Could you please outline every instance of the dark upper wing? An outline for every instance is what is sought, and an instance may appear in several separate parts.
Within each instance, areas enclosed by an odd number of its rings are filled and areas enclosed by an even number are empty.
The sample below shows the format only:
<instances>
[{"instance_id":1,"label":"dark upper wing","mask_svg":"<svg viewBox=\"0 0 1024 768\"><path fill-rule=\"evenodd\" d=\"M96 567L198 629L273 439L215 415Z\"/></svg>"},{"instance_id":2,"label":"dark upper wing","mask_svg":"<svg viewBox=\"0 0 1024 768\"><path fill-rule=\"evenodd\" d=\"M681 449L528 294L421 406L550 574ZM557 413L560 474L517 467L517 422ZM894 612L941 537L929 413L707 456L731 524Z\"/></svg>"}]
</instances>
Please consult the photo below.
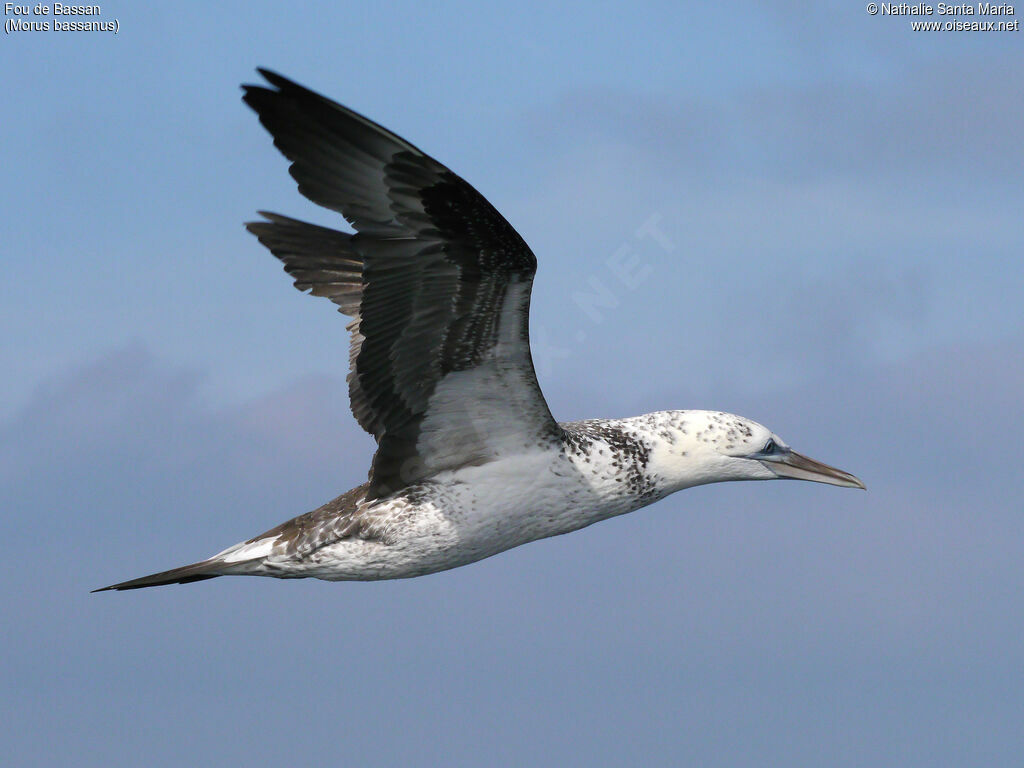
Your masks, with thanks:
<instances>
[{"instance_id":1,"label":"dark upper wing","mask_svg":"<svg viewBox=\"0 0 1024 768\"><path fill-rule=\"evenodd\" d=\"M291 165L290 171L306 198L342 214L357 232L349 235L273 214L263 214L267 221L247 225L283 263L299 289L330 298L352 319L349 385L352 410L360 424L379 441L370 475L369 496L381 496L443 470L480 463L554 439L558 431L536 382L529 348L528 315L536 258L510 224L468 183L406 141L360 115L274 73L260 69L272 87L245 85L245 102L254 109Z\"/></svg>"}]
</instances>

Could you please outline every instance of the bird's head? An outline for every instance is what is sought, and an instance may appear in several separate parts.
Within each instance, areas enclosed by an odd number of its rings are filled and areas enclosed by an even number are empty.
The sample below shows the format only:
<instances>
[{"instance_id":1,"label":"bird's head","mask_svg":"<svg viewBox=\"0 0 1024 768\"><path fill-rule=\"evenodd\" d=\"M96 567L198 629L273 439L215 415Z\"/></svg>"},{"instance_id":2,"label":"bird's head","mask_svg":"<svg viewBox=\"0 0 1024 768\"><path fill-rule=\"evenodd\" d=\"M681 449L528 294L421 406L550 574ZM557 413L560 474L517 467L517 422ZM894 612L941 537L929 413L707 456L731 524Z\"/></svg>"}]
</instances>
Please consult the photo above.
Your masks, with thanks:
<instances>
[{"instance_id":1,"label":"bird's head","mask_svg":"<svg viewBox=\"0 0 1024 768\"><path fill-rule=\"evenodd\" d=\"M738 480L797 479L848 487L865 489L865 485L854 475L809 458L793 450L778 436L762 425L746 418L722 412L692 410L662 412L661 440L653 458L661 473L679 488L709 483Z\"/></svg>"}]
</instances>

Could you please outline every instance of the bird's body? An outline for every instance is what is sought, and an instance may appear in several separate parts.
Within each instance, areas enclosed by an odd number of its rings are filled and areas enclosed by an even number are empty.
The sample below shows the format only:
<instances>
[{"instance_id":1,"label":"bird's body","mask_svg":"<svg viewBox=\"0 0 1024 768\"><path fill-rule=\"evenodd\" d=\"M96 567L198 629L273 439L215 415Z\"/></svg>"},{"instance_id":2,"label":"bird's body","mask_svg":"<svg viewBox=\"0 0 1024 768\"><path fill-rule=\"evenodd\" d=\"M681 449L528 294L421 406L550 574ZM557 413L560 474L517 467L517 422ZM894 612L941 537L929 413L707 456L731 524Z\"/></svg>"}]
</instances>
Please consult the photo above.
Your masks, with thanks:
<instances>
[{"instance_id":1,"label":"bird's body","mask_svg":"<svg viewBox=\"0 0 1024 768\"><path fill-rule=\"evenodd\" d=\"M729 414L698 411L656 413L626 420L593 420L562 425L563 439L495 461L445 472L378 501L367 500L365 484L317 509L216 556L226 562L240 562L237 572L286 577L314 576L330 580L407 578L460 566L535 540L569 532L641 508L689 484L697 484L701 478L671 478L659 468L669 463L678 446L690 444L684 431L720 422L723 437L742 441L741 425L731 425Z\"/></svg>"},{"instance_id":2,"label":"bird's body","mask_svg":"<svg viewBox=\"0 0 1024 768\"><path fill-rule=\"evenodd\" d=\"M246 86L246 98L289 160L301 192L317 203L342 213L358 232L351 235L274 214L247 226L284 264L297 287L331 299L352 320L349 385L353 414L378 442L368 482L314 510L203 561L104 588L127 589L234 575L357 580L408 578L464 565L532 541L572 531L644 506L684 488L711 482L789 477L863 488L855 477L797 454L765 427L742 417L711 411L664 411L627 419L555 423L539 390L530 356L528 330L529 302L536 259L514 229L467 183L409 143L363 117L280 76L260 70L275 88Z\"/></svg>"}]
</instances>

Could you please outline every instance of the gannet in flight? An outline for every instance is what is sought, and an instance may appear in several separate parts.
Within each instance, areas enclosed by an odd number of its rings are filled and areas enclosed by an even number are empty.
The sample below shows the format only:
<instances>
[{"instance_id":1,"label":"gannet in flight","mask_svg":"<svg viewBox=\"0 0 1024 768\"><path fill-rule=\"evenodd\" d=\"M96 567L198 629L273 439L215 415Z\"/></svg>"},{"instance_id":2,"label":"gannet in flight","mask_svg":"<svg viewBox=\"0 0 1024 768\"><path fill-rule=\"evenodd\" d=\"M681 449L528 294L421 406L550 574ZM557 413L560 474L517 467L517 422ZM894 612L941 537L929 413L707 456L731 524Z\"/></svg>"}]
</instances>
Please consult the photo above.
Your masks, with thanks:
<instances>
[{"instance_id":1,"label":"gannet in flight","mask_svg":"<svg viewBox=\"0 0 1024 768\"><path fill-rule=\"evenodd\" d=\"M351 321L349 392L353 415L378 443L367 482L314 509L203 561L103 588L122 590L235 575L336 580L369 580L414 577L464 565L538 539L563 534L645 506L685 488L712 482L793 478L864 489L857 477L803 456L761 424L729 413L695 410L663 411L630 418L558 423L553 419L536 380L529 347L528 315L536 258L519 234L472 186L416 147L368 119L273 72L260 70L269 85L244 85L244 97L288 160L300 192L312 201L341 214L356 231L352 235L268 212L247 227L282 263L298 289L331 299Z\"/></svg>"}]
</instances>

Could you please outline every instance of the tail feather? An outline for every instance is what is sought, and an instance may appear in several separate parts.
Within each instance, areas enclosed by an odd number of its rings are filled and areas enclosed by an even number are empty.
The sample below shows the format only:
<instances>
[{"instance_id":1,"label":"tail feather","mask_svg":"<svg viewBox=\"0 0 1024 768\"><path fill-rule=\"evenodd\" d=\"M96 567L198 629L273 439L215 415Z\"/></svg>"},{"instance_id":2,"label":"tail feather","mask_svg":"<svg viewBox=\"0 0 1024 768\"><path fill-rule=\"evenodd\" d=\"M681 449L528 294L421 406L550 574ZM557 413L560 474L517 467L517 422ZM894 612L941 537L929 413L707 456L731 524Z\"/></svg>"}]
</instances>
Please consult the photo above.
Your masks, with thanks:
<instances>
[{"instance_id":1,"label":"tail feather","mask_svg":"<svg viewBox=\"0 0 1024 768\"><path fill-rule=\"evenodd\" d=\"M98 592L112 590L127 590L173 584L182 584L214 578L224 574L216 572L210 572L217 568L214 559L196 563L145 576L94 590L92 592Z\"/></svg>"}]
</instances>

